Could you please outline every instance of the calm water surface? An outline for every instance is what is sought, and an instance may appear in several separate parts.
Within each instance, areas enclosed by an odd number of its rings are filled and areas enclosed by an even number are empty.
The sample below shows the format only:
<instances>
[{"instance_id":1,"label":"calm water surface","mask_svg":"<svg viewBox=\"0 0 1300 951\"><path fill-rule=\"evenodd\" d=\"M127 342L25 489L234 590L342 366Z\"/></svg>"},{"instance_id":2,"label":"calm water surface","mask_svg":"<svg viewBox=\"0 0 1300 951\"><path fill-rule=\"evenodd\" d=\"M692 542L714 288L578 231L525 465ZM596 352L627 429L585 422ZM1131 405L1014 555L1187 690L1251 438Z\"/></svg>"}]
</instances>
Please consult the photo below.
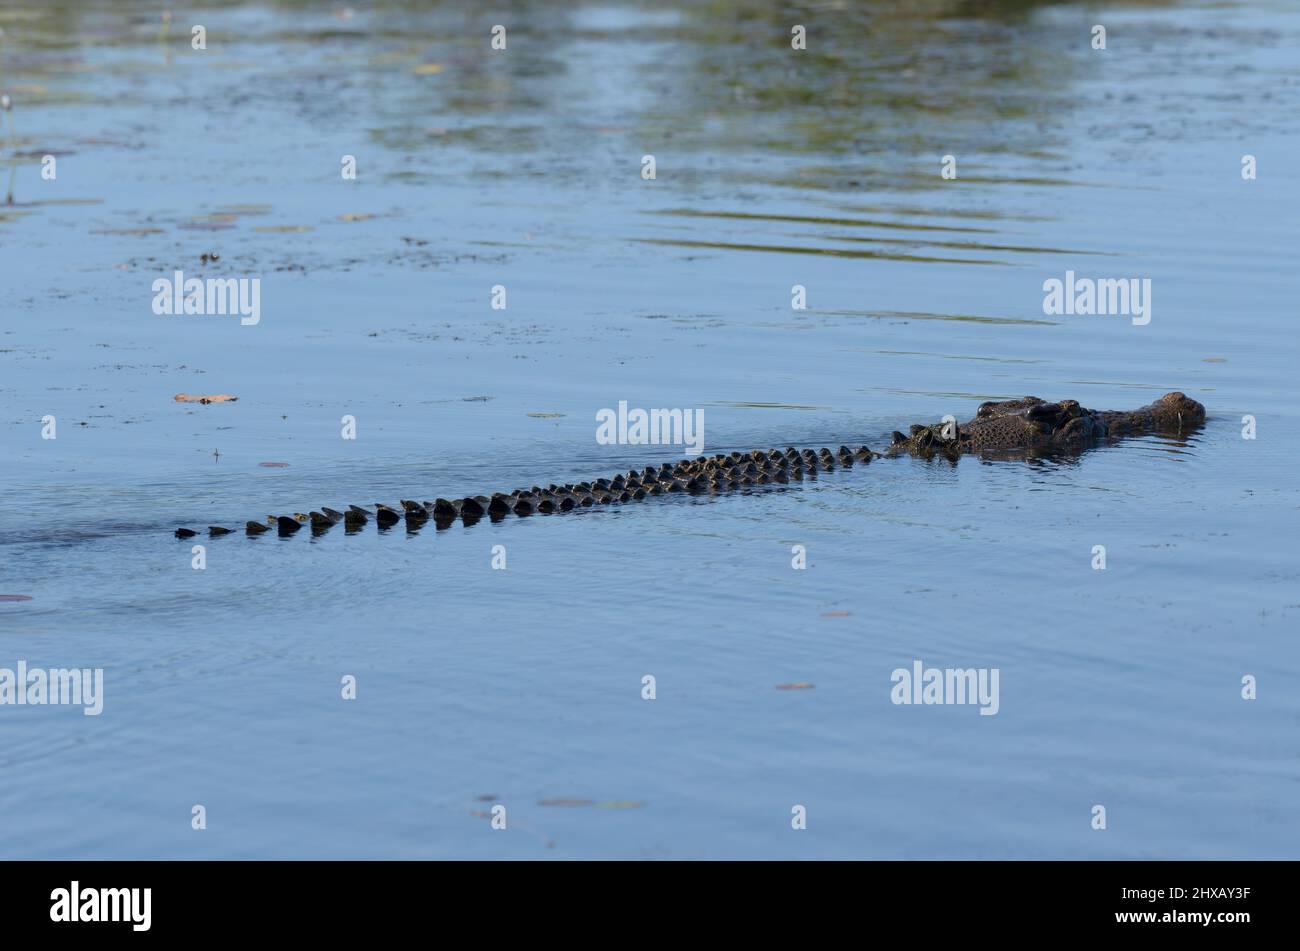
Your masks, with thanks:
<instances>
[{"instance_id":1,"label":"calm water surface","mask_svg":"<svg viewBox=\"0 0 1300 951\"><path fill-rule=\"evenodd\" d=\"M188 20L160 39L156 3L0 4L0 84L8 93L0 222L0 589L32 600L0 603L0 665L104 667L103 715L53 706L0 709L0 855L7 857L1296 857L1300 849L1300 678L1295 305L1300 12L1292 2L1064 4L958 2L835 4L784 12L760 2L593 3L535 3L509 15L507 52L487 49L492 17L464 6L379 3L345 16L329 5L254 2L203 11L209 49L191 51ZM707 451L865 442L880 449L891 430L1024 393L1127 409L1178 388L1207 404L1212 419L1187 439L1143 438L1063 461L885 460L794 487L425 531L207 539L206 571L170 532L287 512L577 480L682 456L681 449L596 445L595 411L618 405L703 408ZM150 285L179 268L191 276L261 277L262 323L154 316ZM1152 278L1152 321L1044 315L1041 282L1065 274ZM964 706L894 706L889 674L913 663L1000 669L999 715ZM176 404L179 392L237 394L233 404ZM510 829L492 832L483 813L506 804ZM1110 32L1104 53L1087 45L1099 16ZM789 50L794 22L808 26L809 50ZM358 181L340 178L341 156L357 156ZM357 440L339 439L341 416L357 417ZM792 805L807 807L808 829L790 830ZM808 309L791 310L791 285L807 287ZM207 807L208 829L190 829L193 804ZM1245 153L1257 156L1259 179L1241 180ZM938 177L946 154L957 156L958 180ZM791 570L793 545L806 546L809 569ZM44 415L58 417L58 439L40 439ZM357 700L340 699L342 676L357 677ZM1258 700L1241 699L1243 676L1258 678ZM489 307L495 284L508 288L507 310ZM1091 570L1093 545L1107 547L1107 570ZM492 546L507 549L508 570L491 570ZM1090 828L1093 805L1107 807L1107 830Z\"/></svg>"}]
</instances>

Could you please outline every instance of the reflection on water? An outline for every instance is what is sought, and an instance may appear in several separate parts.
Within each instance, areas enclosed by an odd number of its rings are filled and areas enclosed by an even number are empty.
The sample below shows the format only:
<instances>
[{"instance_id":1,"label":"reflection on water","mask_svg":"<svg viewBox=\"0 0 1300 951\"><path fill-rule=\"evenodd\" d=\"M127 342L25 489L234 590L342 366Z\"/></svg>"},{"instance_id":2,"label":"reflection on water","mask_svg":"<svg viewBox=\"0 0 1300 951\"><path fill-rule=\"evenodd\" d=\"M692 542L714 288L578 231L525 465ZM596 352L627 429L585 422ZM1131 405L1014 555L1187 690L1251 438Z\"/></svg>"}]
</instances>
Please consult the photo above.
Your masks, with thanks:
<instances>
[{"instance_id":1,"label":"reflection on water","mask_svg":"<svg viewBox=\"0 0 1300 951\"><path fill-rule=\"evenodd\" d=\"M0 600L0 662L105 667L105 714L88 719L49 707L0 711L4 856L299 856L1292 856L1299 846L1291 737L1300 701L1277 689L1253 705L1237 693L1243 672L1277 685L1300 675L1290 636L1297 614L1294 364L1293 179L1278 171L1295 151L1300 16L1290 3L1126 2L1107 6L1110 48L1089 49L1095 9L1068 3L938 0L792 5L745 2L530 3L490 17L469 4L243 2L203 11L209 48L191 50L187 13L166 28L148 3L0 3L0 89L10 96L1 157L13 200L0 208L0 512L0 590L31 600ZM1026 393L1122 410L1178 388L1208 404L1208 426L1187 439L1141 438L1069 458L880 460L792 485L496 523L174 540L175 526L574 481L682 457L681 446L600 446L593 414L612 404L705 408L705 452L887 442L892 430ZM890 705L889 671L915 662L1002 669L1000 714ZM1044 315L1042 281L1065 271L1153 279L1153 322ZM150 284L173 273L263 280L262 324L152 315ZM509 804L513 836L484 835L484 797ZM1087 807L1102 800L1121 818L1103 837L1089 830ZM196 839L185 824L196 800L224 819ZM175 403L175 393L233 393L235 403ZM789 835L790 803L809 806L807 832ZM495 18L508 18L508 50L487 47ZM1239 156L1249 149L1266 172L1243 183ZM358 701L338 698L343 675L358 677ZM807 27L808 49L790 49L794 23ZM657 677L658 700L640 699L645 674ZM40 439L43 417L58 418L58 439Z\"/></svg>"}]
</instances>

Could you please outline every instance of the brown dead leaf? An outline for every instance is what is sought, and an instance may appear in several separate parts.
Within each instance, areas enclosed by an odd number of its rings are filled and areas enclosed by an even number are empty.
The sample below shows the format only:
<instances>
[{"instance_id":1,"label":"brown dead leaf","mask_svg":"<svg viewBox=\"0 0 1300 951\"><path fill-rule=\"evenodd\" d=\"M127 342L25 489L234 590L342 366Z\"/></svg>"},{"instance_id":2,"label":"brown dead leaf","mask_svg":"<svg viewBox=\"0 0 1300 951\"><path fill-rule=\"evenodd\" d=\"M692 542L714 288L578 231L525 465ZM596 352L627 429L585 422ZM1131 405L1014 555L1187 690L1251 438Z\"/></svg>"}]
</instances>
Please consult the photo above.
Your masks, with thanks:
<instances>
[{"instance_id":1,"label":"brown dead leaf","mask_svg":"<svg viewBox=\"0 0 1300 951\"><path fill-rule=\"evenodd\" d=\"M205 405L210 403L219 402L237 401L238 397L226 394L206 395L196 395L181 393L174 396L174 401L181 402L197 402Z\"/></svg>"}]
</instances>

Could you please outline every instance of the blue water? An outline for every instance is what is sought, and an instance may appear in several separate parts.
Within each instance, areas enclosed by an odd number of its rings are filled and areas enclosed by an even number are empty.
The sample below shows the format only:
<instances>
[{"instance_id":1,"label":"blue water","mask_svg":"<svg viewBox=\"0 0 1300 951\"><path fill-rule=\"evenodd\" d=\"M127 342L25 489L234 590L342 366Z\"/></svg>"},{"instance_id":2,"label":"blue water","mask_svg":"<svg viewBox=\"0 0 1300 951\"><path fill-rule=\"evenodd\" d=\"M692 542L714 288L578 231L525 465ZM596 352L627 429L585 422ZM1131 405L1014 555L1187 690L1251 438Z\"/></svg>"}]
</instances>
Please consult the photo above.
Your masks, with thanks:
<instances>
[{"instance_id":1,"label":"blue water","mask_svg":"<svg viewBox=\"0 0 1300 951\"><path fill-rule=\"evenodd\" d=\"M0 705L0 855L7 857L806 857L1296 858L1300 845L1296 623L1300 622L1294 330L1300 10L1282 1L1253 3L852 5L851 11L773 12L769 4L542 3L495 17L456 7L246 4L205 11L208 50L191 51L181 13L163 41L154 5L108 2L69 8L0 3L0 83L13 99L3 154L14 202L0 210L0 592L31 599L0 602L0 666L103 667L104 709ZM594 414L617 405L703 409L706 451L887 442L890 431L1024 393L1123 410L1178 388L1208 406L1209 422L1187 438L1143 437L1056 462L886 459L799 485L448 528L177 540L171 531L319 508L460 495L591 478L684 456L682 448L598 445ZM262 280L262 322L154 315L151 282L174 272ZM1152 319L1044 315L1042 281L1065 274L1152 279ZM1000 707L893 705L891 671L924 665L1000 670ZM236 403L176 403L176 393L238 395ZM507 15L508 50L490 51L489 28ZM808 25L809 49L788 49L794 22ZM1106 51L1088 47L1095 22L1109 27ZM944 154L957 156L958 179L939 178ZM1241 179L1242 155L1257 157L1258 179ZM338 174L346 154L358 157L356 182ZM793 284L807 287L807 310L791 309ZM342 416L356 417L358 439L340 439Z\"/></svg>"}]
</instances>

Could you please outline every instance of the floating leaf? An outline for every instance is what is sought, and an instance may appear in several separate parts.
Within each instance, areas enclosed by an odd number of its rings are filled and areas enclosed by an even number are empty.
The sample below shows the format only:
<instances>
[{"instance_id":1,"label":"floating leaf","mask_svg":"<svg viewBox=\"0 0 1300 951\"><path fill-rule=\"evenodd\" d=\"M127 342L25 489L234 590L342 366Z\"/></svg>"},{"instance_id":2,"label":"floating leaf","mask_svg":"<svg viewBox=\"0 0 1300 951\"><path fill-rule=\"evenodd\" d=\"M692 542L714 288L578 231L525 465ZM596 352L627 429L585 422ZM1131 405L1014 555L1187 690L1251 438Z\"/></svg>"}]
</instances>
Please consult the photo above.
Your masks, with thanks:
<instances>
[{"instance_id":1,"label":"floating leaf","mask_svg":"<svg viewBox=\"0 0 1300 951\"><path fill-rule=\"evenodd\" d=\"M173 399L178 402L197 402L205 405L210 403L219 402L236 401L238 397L226 394L220 394L199 396L190 394L181 393L175 395Z\"/></svg>"}]
</instances>

